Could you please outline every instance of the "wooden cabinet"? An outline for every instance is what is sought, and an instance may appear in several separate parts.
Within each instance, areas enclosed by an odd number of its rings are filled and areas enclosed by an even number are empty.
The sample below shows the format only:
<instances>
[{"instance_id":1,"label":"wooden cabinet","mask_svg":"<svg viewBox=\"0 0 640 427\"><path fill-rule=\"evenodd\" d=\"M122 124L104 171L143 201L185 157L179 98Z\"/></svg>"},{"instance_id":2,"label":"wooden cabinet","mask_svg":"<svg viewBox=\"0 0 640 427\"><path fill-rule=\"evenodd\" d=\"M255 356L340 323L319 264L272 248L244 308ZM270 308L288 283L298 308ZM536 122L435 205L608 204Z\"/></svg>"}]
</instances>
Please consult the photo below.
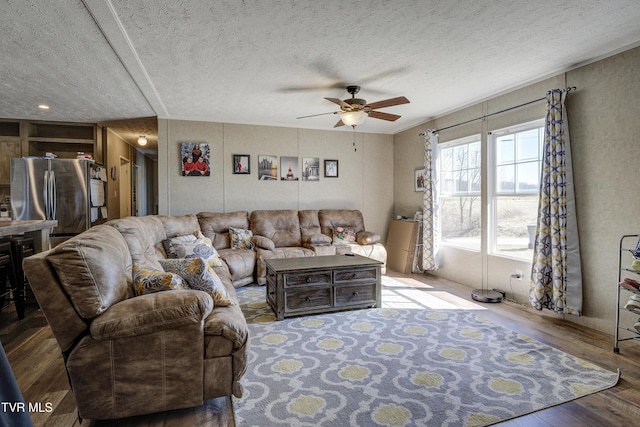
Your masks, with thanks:
<instances>
[{"instance_id":1,"label":"wooden cabinet","mask_svg":"<svg viewBox=\"0 0 640 427\"><path fill-rule=\"evenodd\" d=\"M28 152L30 156L43 156L47 153L54 153L60 158L77 158L78 151L94 156L95 152L97 127L93 124L81 124L49 122L27 122L27 130Z\"/></svg>"},{"instance_id":2,"label":"wooden cabinet","mask_svg":"<svg viewBox=\"0 0 640 427\"><path fill-rule=\"evenodd\" d=\"M408 274L412 272L414 263L416 260L416 254L421 252L417 250L421 243L421 222L409 220L392 220L389 228L385 247L387 251L387 267L393 270L404 274Z\"/></svg>"},{"instance_id":3,"label":"wooden cabinet","mask_svg":"<svg viewBox=\"0 0 640 427\"><path fill-rule=\"evenodd\" d=\"M0 185L10 185L10 159L16 157L21 157L20 124L18 121L8 122L2 121L0 124Z\"/></svg>"},{"instance_id":4,"label":"wooden cabinet","mask_svg":"<svg viewBox=\"0 0 640 427\"><path fill-rule=\"evenodd\" d=\"M96 151L97 133L97 125L93 124L50 122L41 122L18 120L1 120L0 125L0 185L10 185L10 159L25 156L43 156L47 153L54 153L60 158L76 158L79 152L88 153L92 155L96 161L100 162L103 154Z\"/></svg>"}]
</instances>

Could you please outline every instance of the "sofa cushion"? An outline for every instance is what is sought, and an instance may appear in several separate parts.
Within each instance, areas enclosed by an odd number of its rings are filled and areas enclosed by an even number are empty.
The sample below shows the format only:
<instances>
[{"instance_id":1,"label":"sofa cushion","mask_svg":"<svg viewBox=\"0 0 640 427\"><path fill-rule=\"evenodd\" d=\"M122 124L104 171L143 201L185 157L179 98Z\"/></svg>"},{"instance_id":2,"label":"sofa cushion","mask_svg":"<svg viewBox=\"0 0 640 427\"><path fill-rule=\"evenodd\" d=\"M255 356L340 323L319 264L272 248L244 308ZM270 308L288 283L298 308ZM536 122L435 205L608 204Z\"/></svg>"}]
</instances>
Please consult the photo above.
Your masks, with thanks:
<instances>
[{"instance_id":1,"label":"sofa cushion","mask_svg":"<svg viewBox=\"0 0 640 427\"><path fill-rule=\"evenodd\" d=\"M120 232L125 240L133 262L140 265L144 265L155 270L163 270L157 260L165 256L161 242L167 238L163 224L156 216L147 216L145 217L127 217L120 219L110 221L106 224L111 226Z\"/></svg>"},{"instance_id":2,"label":"sofa cushion","mask_svg":"<svg viewBox=\"0 0 640 427\"><path fill-rule=\"evenodd\" d=\"M187 215L178 216L160 215L155 216L162 224L165 230L166 238L170 238L200 231L199 223L196 214L189 214Z\"/></svg>"},{"instance_id":3,"label":"sofa cushion","mask_svg":"<svg viewBox=\"0 0 640 427\"><path fill-rule=\"evenodd\" d=\"M250 279L252 281L255 265L255 252L251 250L220 249L219 254L226 264L230 273L233 282L235 286L238 281L242 281L242 284L251 283L246 281ZM241 279L249 278L246 280L241 280Z\"/></svg>"},{"instance_id":4,"label":"sofa cushion","mask_svg":"<svg viewBox=\"0 0 640 427\"><path fill-rule=\"evenodd\" d=\"M363 231L356 234L356 242L361 245L368 245L378 243L380 240L380 235L376 233L365 231Z\"/></svg>"},{"instance_id":5,"label":"sofa cushion","mask_svg":"<svg viewBox=\"0 0 640 427\"><path fill-rule=\"evenodd\" d=\"M272 240L276 247L297 247L302 246L300 226L297 210L257 210L250 213L250 227L254 235L258 235L266 237Z\"/></svg>"},{"instance_id":6,"label":"sofa cushion","mask_svg":"<svg viewBox=\"0 0 640 427\"><path fill-rule=\"evenodd\" d=\"M304 240L312 236L321 234L321 229L318 216L318 210L300 210L298 213L299 220L302 239L304 243L310 243Z\"/></svg>"},{"instance_id":7,"label":"sofa cushion","mask_svg":"<svg viewBox=\"0 0 640 427\"><path fill-rule=\"evenodd\" d=\"M189 259L171 259L159 260L165 271L176 273L182 277L190 289L200 290L209 293L213 299L215 306L227 306L235 303L227 291L221 280L205 260L201 258L191 258Z\"/></svg>"},{"instance_id":8,"label":"sofa cushion","mask_svg":"<svg viewBox=\"0 0 640 427\"><path fill-rule=\"evenodd\" d=\"M252 239L253 235L252 231L248 229L238 229L233 227L229 227L230 245L232 249L252 249L253 247Z\"/></svg>"},{"instance_id":9,"label":"sofa cushion","mask_svg":"<svg viewBox=\"0 0 640 427\"><path fill-rule=\"evenodd\" d=\"M213 267L221 266L222 262L217 251L213 247L210 239L206 238L199 230L189 234L172 237L163 241L163 245L168 258L203 258Z\"/></svg>"},{"instance_id":10,"label":"sofa cushion","mask_svg":"<svg viewBox=\"0 0 640 427\"><path fill-rule=\"evenodd\" d=\"M212 300L206 293L186 290L167 293L153 294L132 298L114 305L93 321L90 328L92 338L96 340L110 340L153 333L159 331L181 327L189 324L200 323L207 317L214 307Z\"/></svg>"},{"instance_id":11,"label":"sofa cushion","mask_svg":"<svg viewBox=\"0 0 640 427\"><path fill-rule=\"evenodd\" d=\"M362 213L358 210L322 209L318 211L318 216L322 233L328 236L332 236L333 230L337 227L345 227L354 229L356 233L363 231L365 231Z\"/></svg>"},{"instance_id":12,"label":"sofa cushion","mask_svg":"<svg viewBox=\"0 0 640 427\"><path fill-rule=\"evenodd\" d=\"M236 212L221 213L215 212L201 212L197 214L197 218L200 225L200 229L205 236L212 240L213 248L220 249L230 248L229 227L233 227L239 229L249 229L249 219L247 211L238 211Z\"/></svg>"},{"instance_id":13,"label":"sofa cushion","mask_svg":"<svg viewBox=\"0 0 640 427\"><path fill-rule=\"evenodd\" d=\"M356 232L354 228L340 227L338 226L333 229L333 245L350 244L356 242Z\"/></svg>"},{"instance_id":14,"label":"sofa cushion","mask_svg":"<svg viewBox=\"0 0 640 427\"><path fill-rule=\"evenodd\" d=\"M132 266L134 293L138 296L168 290L177 290L184 289L183 278L175 273L154 270L135 264Z\"/></svg>"},{"instance_id":15,"label":"sofa cushion","mask_svg":"<svg viewBox=\"0 0 640 427\"><path fill-rule=\"evenodd\" d=\"M130 272L132 261L127 243L121 234L115 229L107 225L98 225L62 243L51 251L46 258L55 271L64 289L76 310L81 317L88 319L96 317L114 304L131 296L131 277Z\"/></svg>"}]
</instances>

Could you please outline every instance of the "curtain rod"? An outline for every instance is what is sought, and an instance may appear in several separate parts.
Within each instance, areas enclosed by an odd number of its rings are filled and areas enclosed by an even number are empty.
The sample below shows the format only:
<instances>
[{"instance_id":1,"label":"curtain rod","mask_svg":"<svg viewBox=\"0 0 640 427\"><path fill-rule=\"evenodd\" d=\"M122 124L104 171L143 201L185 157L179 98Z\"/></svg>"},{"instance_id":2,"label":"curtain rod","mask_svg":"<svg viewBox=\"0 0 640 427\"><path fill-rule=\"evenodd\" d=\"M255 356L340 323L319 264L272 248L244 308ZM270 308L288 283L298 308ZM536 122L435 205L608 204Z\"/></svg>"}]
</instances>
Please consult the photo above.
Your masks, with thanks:
<instances>
[{"instance_id":1,"label":"curtain rod","mask_svg":"<svg viewBox=\"0 0 640 427\"><path fill-rule=\"evenodd\" d=\"M546 99L546 96L541 98L537 99L502 110L489 114L452 125L448 126L438 129L432 130L433 133L436 133L440 131L449 129L475 121L483 119L515 109L535 103ZM566 88L567 93L577 89L575 86ZM418 136L424 136L426 132L421 132Z\"/></svg>"}]
</instances>

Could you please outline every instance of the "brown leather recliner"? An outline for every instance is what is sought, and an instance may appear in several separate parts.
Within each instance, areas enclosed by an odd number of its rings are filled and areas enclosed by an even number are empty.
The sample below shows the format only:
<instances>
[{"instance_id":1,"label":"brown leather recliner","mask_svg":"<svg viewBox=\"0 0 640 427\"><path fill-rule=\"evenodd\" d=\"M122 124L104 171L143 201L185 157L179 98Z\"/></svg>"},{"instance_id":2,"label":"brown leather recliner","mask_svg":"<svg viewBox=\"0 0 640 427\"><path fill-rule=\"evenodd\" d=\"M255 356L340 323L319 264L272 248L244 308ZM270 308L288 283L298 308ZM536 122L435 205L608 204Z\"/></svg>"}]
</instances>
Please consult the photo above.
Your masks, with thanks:
<instances>
[{"instance_id":1,"label":"brown leather recliner","mask_svg":"<svg viewBox=\"0 0 640 427\"><path fill-rule=\"evenodd\" d=\"M210 239L214 247L225 262L229 269L234 287L240 287L254 282L255 258L255 252L251 249L235 249L231 247L229 232L230 227L238 229L249 229L249 217L247 211L239 211L235 212L224 213L212 212L201 212L196 215L203 235Z\"/></svg>"},{"instance_id":2,"label":"brown leather recliner","mask_svg":"<svg viewBox=\"0 0 640 427\"><path fill-rule=\"evenodd\" d=\"M250 227L253 234L253 241L256 252L256 282L262 285L266 284L266 269L265 260L273 258L286 258L316 256L314 250L303 246L298 210L257 210L250 213Z\"/></svg>"},{"instance_id":3,"label":"brown leather recliner","mask_svg":"<svg viewBox=\"0 0 640 427\"><path fill-rule=\"evenodd\" d=\"M247 324L238 304L215 307L209 293L195 290L173 290L134 297L132 283L132 263L138 263L153 268L164 255L161 242L169 237L189 233L198 222L195 214L182 217L129 217L96 226L53 249L25 259L24 268L34 293L60 347L80 416L89 419L111 419L201 405L205 400L220 396L242 396L240 379L246 370ZM235 292L227 265L214 268L231 298L235 300Z\"/></svg>"}]
</instances>

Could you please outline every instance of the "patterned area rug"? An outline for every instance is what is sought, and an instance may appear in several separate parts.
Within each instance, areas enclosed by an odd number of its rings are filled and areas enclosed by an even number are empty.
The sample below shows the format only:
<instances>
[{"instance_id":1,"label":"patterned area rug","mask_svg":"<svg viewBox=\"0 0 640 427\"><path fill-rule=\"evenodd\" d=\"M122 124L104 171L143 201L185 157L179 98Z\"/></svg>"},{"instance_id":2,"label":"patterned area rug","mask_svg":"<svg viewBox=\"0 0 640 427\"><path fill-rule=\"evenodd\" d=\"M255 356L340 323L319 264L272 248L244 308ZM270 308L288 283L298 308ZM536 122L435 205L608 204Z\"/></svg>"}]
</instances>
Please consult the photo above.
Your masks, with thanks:
<instances>
[{"instance_id":1,"label":"patterned area rug","mask_svg":"<svg viewBox=\"0 0 640 427\"><path fill-rule=\"evenodd\" d=\"M494 324L482 316L482 310L380 308L292 318L277 322L265 300L264 287L251 286L238 289L238 297L248 321L251 335L248 369L242 381L245 391L242 398L234 400L236 426L478 426L489 425L572 400L614 386L618 380L618 375ZM385 282L394 281L384 276Z\"/></svg>"}]
</instances>

